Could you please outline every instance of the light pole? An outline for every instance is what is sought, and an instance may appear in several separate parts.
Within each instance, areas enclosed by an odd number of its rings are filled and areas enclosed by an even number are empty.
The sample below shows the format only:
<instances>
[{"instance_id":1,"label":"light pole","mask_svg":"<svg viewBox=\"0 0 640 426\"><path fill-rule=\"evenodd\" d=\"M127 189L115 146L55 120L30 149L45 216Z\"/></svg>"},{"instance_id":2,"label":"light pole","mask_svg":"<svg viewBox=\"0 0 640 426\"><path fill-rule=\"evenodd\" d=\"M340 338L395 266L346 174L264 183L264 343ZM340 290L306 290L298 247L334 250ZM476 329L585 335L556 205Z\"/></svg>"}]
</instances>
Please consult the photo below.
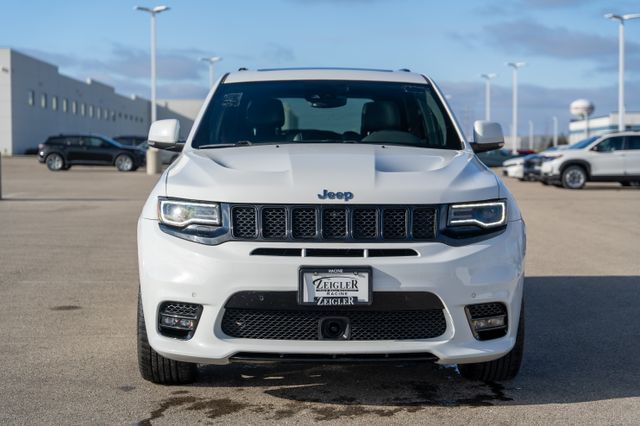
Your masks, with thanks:
<instances>
[{"instance_id":1,"label":"light pole","mask_svg":"<svg viewBox=\"0 0 640 426\"><path fill-rule=\"evenodd\" d=\"M605 15L605 18L619 21L619 71L618 114L618 131L625 131L625 115L624 92L624 22L628 20L636 19L640 18L640 13L620 15L610 13Z\"/></svg>"},{"instance_id":2,"label":"light pole","mask_svg":"<svg viewBox=\"0 0 640 426\"><path fill-rule=\"evenodd\" d=\"M213 87L214 83L214 67L215 63L220 61L223 59L220 57L215 56L213 57L204 57L200 59L201 61L208 62L209 66L209 88Z\"/></svg>"},{"instance_id":3,"label":"light pole","mask_svg":"<svg viewBox=\"0 0 640 426\"><path fill-rule=\"evenodd\" d=\"M153 123L157 118L156 91L156 15L162 12L169 10L168 6L161 5L151 8L139 6L135 6L134 10L146 12L150 14L151 21L150 30L150 51L151 73L151 122ZM160 172L159 158L156 148L149 147L147 151L147 157L146 166L147 174L156 174Z\"/></svg>"},{"instance_id":4,"label":"light pole","mask_svg":"<svg viewBox=\"0 0 640 426\"><path fill-rule=\"evenodd\" d=\"M552 117L553 123L553 146L556 147L557 147L558 143L558 120L556 116L554 116Z\"/></svg>"},{"instance_id":5,"label":"light pole","mask_svg":"<svg viewBox=\"0 0 640 426\"><path fill-rule=\"evenodd\" d=\"M512 96L512 124L511 135L513 147L512 148L512 153L517 154L518 148L517 136L518 132L518 84L517 75L518 69L523 67L527 64L524 62L510 62L505 64L513 69L512 86L513 95Z\"/></svg>"},{"instance_id":6,"label":"light pole","mask_svg":"<svg viewBox=\"0 0 640 426\"><path fill-rule=\"evenodd\" d=\"M485 120L490 122L491 118L491 80L498 75L494 73L489 73L487 74L481 74L481 77L485 79Z\"/></svg>"},{"instance_id":7,"label":"light pole","mask_svg":"<svg viewBox=\"0 0 640 426\"><path fill-rule=\"evenodd\" d=\"M528 143L529 147L530 150L534 150L534 145L533 141L534 133L534 128L533 121L531 120L528 121L529 127L529 139Z\"/></svg>"}]
</instances>

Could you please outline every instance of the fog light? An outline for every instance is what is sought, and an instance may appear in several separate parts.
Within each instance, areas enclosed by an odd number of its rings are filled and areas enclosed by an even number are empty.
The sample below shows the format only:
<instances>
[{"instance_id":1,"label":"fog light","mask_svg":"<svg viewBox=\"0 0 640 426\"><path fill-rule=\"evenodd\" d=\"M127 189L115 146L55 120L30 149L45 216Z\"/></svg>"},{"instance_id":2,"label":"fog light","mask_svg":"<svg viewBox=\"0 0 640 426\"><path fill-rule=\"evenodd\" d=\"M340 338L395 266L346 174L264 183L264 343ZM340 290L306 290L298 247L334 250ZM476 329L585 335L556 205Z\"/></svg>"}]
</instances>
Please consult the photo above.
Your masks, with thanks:
<instances>
[{"instance_id":1,"label":"fog light","mask_svg":"<svg viewBox=\"0 0 640 426\"><path fill-rule=\"evenodd\" d=\"M488 318L476 319L472 320L472 324L475 330L478 331L494 328L503 327L505 326L505 316L503 315Z\"/></svg>"},{"instance_id":2,"label":"fog light","mask_svg":"<svg viewBox=\"0 0 640 426\"><path fill-rule=\"evenodd\" d=\"M487 340L499 338L505 336L508 330L508 315L506 305L500 302L489 302L479 304L467 305L465 309L471 330L475 338L479 340Z\"/></svg>"},{"instance_id":3,"label":"fog light","mask_svg":"<svg viewBox=\"0 0 640 426\"><path fill-rule=\"evenodd\" d=\"M195 328L195 324L194 320L167 316L161 314L161 324L166 327L177 328L181 329L192 330Z\"/></svg>"},{"instance_id":4,"label":"fog light","mask_svg":"<svg viewBox=\"0 0 640 426\"><path fill-rule=\"evenodd\" d=\"M198 324L202 309L202 305L177 302L165 302L160 305L158 316L158 324L159 332L165 336L186 340L192 337Z\"/></svg>"}]
</instances>

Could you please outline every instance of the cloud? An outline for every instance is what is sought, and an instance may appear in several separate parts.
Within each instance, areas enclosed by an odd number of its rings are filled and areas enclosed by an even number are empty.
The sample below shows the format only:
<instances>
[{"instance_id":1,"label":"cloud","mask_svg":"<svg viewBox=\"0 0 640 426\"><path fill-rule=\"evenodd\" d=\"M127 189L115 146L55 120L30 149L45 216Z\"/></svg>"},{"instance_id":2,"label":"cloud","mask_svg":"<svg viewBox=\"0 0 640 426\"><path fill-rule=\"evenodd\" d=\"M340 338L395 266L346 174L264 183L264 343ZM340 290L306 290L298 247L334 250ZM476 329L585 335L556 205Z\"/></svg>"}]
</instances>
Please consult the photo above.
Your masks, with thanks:
<instances>
[{"instance_id":1,"label":"cloud","mask_svg":"<svg viewBox=\"0 0 640 426\"><path fill-rule=\"evenodd\" d=\"M572 8L582 6L595 1L593 0L521 0L520 2L524 7L543 8Z\"/></svg>"},{"instance_id":2,"label":"cloud","mask_svg":"<svg viewBox=\"0 0 640 426\"><path fill-rule=\"evenodd\" d=\"M278 64L285 63L290 63L295 60L295 56L294 51L290 48L281 45L276 43L268 43L264 51L263 56L266 61Z\"/></svg>"},{"instance_id":3,"label":"cloud","mask_svg":"<svg viewBox=\"0 0 640 426\"><path fill-rule=\"evenodd\" d=\"M570 30L564 27L550 27L533 21L523 20L515 20L488 25L484 27L485 40L490 45L499 47L511 53L530 54L565 59L595 59L599 57L617 55L617 39L613 37L605 37L586 32ZM640 45L629 42L627 46L627 52L632 53L640 51Z\"/></svg>"},{"instance_id":4,"label":"cloud","mask_svg":"<svg viewBox=\"0 0 640 426\"><path fill-rule=\"evenodd\" d=\"M148 78L150 71L150 56L147 50L133 48L119 44L113 44L109 56L102 59L98 59L31 49L26 50L27 53L67 69L72 69L74 73L81 73L93 76L108 73L114 76L136 79ZM199 79L205 75L206 69L198 59L210 53L195 49L185 49L183 50L159 50L157 58L158 66L158 78L162 80L178 81Z\"/></svg>"}]
</instances>

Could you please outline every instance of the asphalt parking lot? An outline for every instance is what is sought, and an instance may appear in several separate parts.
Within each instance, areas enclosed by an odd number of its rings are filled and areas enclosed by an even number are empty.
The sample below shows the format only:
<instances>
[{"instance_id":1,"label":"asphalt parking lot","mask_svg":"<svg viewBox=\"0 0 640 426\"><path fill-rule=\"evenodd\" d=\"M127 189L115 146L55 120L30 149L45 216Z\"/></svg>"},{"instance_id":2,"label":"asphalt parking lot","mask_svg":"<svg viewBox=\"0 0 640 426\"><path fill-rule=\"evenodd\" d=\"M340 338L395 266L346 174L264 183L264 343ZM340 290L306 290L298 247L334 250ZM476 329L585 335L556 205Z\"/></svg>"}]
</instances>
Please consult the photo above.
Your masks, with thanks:
<instances>
[{"instance_id":1,"label":"asphalt parking lot","mask_svg":"<svg viewBox=\"0 0 640 426\"><path fill-rule=\"evenodd\" d=\"M454 369L428 365L248 366L204 367L198 384L184 387L162 387L142 381L137 371L135 333L137 285L136 220L144 200L157 178L143 172L119 173L110 168L73 168L67 172L51 173L34 158L2 158L3 196L0 209L0 326L0 424L190 424L194 423L293 424L316 421L326 424L415 424L419 423L486 424L639 424L640 404L640 190L612 184L590 185L580 192L508 180L523 212L528 228L527 278L525 286L527 313L526 347L523 368L517 379L502 385L463 381Z\"/></svg>"}]
</instances>

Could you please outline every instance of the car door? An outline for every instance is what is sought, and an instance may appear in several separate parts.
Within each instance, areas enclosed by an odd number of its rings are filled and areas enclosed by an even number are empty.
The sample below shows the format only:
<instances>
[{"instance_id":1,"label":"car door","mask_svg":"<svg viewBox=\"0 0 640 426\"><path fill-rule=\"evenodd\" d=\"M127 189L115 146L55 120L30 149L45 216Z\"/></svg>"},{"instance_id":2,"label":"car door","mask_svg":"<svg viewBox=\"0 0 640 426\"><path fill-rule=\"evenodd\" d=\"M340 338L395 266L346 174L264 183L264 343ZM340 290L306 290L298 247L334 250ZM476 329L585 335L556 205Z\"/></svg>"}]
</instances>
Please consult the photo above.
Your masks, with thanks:
<instances>
[{"instance_id":1,"label":"car door","mask_svg":"<svg viewBox=\"0 0 640 426\"><path fill-rule=\"evenodd\" d=\"M640 135L635 136L626 136L626 143L624 153L625 171L627 175L631 175L640 176Z\"/></svg>"},{"instance_id":2,"label":"car door","mask_svg":"<svg viewBox=\"0 0 640 426\"><path fill-rule=\"evenodd\" d=\"M87 154L87 149L83 142L82 138L74 136L70 136L65 138L64 142L67 158L70 163L77 164L85 162Z\"/></svg>"},{"instance_id":3,"label":"car door","mask_svg":"<svg viewBox=\"0 0 640 426\"><path fill-rule=\"evenodd\" d=\"M621 176L625 174L625 153L623 149L624 145L624 136L613 136L608 138L604 139L591 149L589 157L589 161L591 165L591 176Z\"/></svg>"},{"instance_id":4,"label":"car door","mask_svg":"<svg viewBox=\"0 0 640 426\"><path fill-rule=\"evenodd\" d=\"M91 162L95 164L112 164L112 158L115 147L108 142L98 137L85 137L84 140L87 147L87 154Z\"/></svg>"}]
</instances>

